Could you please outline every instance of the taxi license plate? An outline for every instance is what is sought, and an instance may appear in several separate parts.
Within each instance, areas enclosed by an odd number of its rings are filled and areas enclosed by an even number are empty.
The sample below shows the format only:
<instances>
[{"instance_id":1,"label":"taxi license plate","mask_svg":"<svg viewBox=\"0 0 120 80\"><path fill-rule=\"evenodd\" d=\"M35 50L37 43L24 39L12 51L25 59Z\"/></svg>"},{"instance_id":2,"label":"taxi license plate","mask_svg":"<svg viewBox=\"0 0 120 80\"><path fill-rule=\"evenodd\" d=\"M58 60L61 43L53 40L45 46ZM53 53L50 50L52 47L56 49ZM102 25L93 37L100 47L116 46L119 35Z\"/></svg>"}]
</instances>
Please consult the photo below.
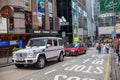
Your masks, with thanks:
<instances>
[{"instance_id":1,"label":"taxi license plate","mask_svg":"<svg viewBox=\"0 0 120 80\"><path fill-rule=\"evenodd\" d=\"M70 52L66 52L67 56Z\"/></svg>"}]
</instances>

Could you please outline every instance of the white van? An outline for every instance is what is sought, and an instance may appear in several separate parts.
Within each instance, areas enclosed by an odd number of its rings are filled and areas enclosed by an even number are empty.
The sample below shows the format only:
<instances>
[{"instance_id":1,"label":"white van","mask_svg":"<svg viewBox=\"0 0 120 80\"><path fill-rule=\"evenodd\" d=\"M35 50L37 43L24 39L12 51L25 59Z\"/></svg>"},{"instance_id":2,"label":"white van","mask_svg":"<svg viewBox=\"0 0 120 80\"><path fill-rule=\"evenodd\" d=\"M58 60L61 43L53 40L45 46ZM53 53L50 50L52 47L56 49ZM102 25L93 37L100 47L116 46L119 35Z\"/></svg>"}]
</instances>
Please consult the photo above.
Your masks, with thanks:
<instances>
[{"instance_id":1,"label":"white van","mask_svg":"<svg viewBox=\"0 0 120 80\"><path fill-rule=\"evenodd\" d=\"M51 60L56 59L59 61L63 61L65 53L64 52L64 46L62 38L56 37L41 37L37 38L33 38L29 40L27 45L26 48L19 50L15 52L13 52L13 56L12 60L18 68L23 67L25 65L29 65L34 64L36 68L43 68L45 66L46 62Z\"/></svg>"}]
</instances>

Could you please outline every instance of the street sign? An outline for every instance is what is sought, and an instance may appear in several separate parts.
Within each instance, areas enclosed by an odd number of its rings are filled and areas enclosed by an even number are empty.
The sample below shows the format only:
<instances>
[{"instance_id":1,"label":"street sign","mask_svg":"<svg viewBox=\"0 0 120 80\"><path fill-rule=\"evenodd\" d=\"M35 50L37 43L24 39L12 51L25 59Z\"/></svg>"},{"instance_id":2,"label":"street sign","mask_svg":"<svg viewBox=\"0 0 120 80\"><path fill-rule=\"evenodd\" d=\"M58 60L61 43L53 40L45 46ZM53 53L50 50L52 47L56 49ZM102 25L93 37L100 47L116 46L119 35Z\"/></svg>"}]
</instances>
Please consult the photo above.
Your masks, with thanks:
<instances>
[{"instance_id":1,"label":"street sign","mask_svg":"<svg viewBox=\"0 0 120 80\"><path fill-rule=\"evenodd\" d=\"M62 37L66 37L66 32L62 32Z\"/></svg>"}]
</instances>

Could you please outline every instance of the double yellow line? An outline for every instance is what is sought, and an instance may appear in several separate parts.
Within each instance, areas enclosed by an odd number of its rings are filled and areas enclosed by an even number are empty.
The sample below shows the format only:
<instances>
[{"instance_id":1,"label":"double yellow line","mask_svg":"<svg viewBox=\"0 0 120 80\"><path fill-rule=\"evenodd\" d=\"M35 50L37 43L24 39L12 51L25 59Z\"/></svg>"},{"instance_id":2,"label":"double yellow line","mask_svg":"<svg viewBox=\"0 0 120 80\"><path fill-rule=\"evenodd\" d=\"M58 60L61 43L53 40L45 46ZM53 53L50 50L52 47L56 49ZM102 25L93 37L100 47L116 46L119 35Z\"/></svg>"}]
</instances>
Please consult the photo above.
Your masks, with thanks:
<instances>
[{"instance_id":1,"label":"double yellow line","mask_svg":"<svg viewBox=\"0 0 120 80\"><path fill-rule=\"evenodd\" d=\"M106 70L104 78L104 80L108 80L109 67L110 63L110 57L111 57L109 53L107 62L106 66Z\"/></svg>"}]
</instances>

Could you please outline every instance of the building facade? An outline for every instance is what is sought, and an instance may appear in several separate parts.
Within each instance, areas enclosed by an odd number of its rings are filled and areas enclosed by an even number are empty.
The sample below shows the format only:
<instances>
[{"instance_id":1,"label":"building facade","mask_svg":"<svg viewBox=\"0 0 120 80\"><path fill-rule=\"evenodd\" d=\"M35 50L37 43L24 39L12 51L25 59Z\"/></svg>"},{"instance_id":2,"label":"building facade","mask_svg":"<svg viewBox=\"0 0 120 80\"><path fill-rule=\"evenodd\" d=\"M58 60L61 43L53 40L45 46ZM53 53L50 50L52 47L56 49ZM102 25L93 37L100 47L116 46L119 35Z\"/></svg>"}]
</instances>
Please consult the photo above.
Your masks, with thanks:
<instances>
[{"instance_id":1,"label":"building facade","mask_svg":"<svg viewBox=\"0 0 120 80\"><path fill-rule=\"evenodd\" d=\"M65 36L67 37L67 41L71 43L76 42L80 41L79 40L79 39L83 39L82 40L86 38L87 38L87 24L86 26L87 22L87 14L85 6L85 1L83 0L57 0L57 13L58 15L61 19L64 18L63 22L61 22L65 24L61 24L61 30L60 32L61 34L65 32Z\"/></svg>"},{"instance_id":2,"label":"building facade","mask_svg":"<svg viewBox=\"0 0 120 80\"><path fill-rule=\"evenodd\" d=\"M11 56L12 54L12 48L16 46L20 48L24 48L26 44L29 39L29 38L33 37L50 36L58 36L58 31L60 30L59 21L59 17L58 19L57 14L56 9L57 11L56 4L56 0L0 0L0 10L5 6L7 5L12 7L14 9L14 13L11 17L7 18L3 18L1 14L0 15L0 58L7 57Z\"/></svg>"},{"instance_id":3,"label":"building facade","mask_svg":"<svg viewBox=\"0 0 120 80\"><path fill-rule=\"evenodd\" d=\"M120 36L120 25L119 27L120 23L120 7L119 0L107 0L103 1L105 0L101 0L99 1L100 7L100 12L101 14L99 16L99 25L98 32L100 36L100 38L105 39L113 39L111 38L116 36L115 35L113 36L112 37L114 30L116 34L119 38Z\"/></svg>"}]
</instances>

